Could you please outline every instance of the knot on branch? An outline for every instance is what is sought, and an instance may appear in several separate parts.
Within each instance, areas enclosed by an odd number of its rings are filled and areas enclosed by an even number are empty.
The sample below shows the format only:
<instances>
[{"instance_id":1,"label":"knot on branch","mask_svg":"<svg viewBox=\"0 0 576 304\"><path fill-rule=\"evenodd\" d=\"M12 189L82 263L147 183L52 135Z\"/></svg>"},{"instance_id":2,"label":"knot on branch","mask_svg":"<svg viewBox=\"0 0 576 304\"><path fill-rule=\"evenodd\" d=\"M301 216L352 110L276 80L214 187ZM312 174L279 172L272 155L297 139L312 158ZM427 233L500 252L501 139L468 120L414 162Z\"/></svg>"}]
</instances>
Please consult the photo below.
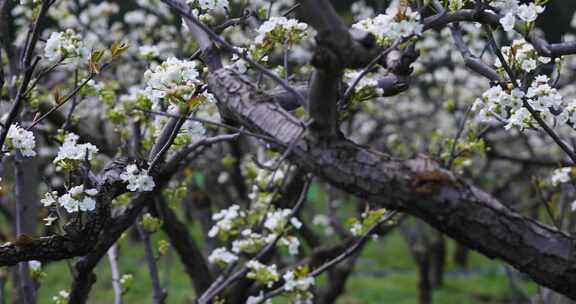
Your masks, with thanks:
<instances>
[{"instance_id":1,"label":"knot on branch","mask_svg":"<svg viewBox=\"0 0 576 304\"><path fill-rule=\"evenodd\" d=\"M440 189L444 186L453 185L457 183L457 179L450 171L442 169L436 161L426 157L421 157L408 161L408 164L413 173L411 188L417 193L426 195L437 194Z\"/></svg>"},{"instance_id":2,"label":"knot on branch","mask_svg":"<svg viewBox=\"0 0 576 304\"><path fill-rule=\"evenodd\" d=\"M407 48L403 50L397 50L391 51L381 64L385 67L392 73L396 75L406 76L411 74L413 70L411 65L419 56L419 51L415 49L415 45L412 45Z\"/></svg>"}]
</instances>

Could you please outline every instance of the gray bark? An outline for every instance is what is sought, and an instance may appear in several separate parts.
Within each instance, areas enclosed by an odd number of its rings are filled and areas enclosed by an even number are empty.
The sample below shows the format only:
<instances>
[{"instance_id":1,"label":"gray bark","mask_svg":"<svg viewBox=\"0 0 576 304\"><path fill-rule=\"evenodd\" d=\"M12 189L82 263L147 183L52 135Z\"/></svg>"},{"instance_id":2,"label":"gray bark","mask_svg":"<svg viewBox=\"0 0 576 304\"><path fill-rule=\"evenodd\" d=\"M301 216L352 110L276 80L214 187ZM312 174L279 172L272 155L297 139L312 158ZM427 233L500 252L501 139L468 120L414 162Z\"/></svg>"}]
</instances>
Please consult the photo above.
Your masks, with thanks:
<instances>
[{"instance_id":1,"label":"gray bark","mask_svg":"<svg viewBox=\"0 0 576 304\"><path fill-rule=\"evenodd\" d=\"M576 291L573 287L576 282L576 272L574 252L574 239L562 232L534 221L508 208L489 194L475 187L441 167L433 161L424 157L409 159L397 159L344 140L319 144L309 136L299 137L304 127L290 114L279 109L269 102L270 97L256 89L249 80L230 70L222 69L209 76L209 86L219 101L219 106L225 108L238 122L252 131L261 133L276 139L280 149L292 147L291 160L303 168L339 188L381 207L402 211L420 218L468 247L476 250L489 257L501 259L528 275L538 283L576 300Z\"/></svg>"}]
</instances>

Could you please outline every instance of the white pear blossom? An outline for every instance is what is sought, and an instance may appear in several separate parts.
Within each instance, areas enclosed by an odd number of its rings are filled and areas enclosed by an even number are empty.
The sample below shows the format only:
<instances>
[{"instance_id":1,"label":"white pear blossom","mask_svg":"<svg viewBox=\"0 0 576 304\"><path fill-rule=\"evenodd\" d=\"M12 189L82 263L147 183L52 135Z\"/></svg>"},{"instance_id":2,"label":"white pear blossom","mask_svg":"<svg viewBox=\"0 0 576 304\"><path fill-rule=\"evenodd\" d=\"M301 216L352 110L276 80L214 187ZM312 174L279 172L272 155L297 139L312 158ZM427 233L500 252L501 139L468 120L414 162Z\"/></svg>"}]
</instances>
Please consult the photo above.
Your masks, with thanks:
<instances>
[{"instance_id":1,"label":"white pear blossom","mask_svg":"<svg viewBox=\"0 0 576 304\"><path fill-rule=\"evenodd\" d=\"M282 231L285 227L288 221L287 217L291 216L292 212L290 209L280 209L282 210L277 210L268 214L266 219L264 223L264 227L265 227L272 232L276 232L278 233ZM291 223L294 227L298 229L301 225L300 221L294 222L296 221L291 221Z\"/></svg>"},{"instance_id":2,"label":"white pear blossom","mask_svg":"<svg viewBox=\"0 0 576 304\"><path fill-rule=\"evenodd\" d=\"M224 13L226 9L229 5L228 0L187 0L187 3L192 4L197 3L199 7L202 11L206 11L210 13Z\"/></svg>"},{"instance_id":3,"label":"white pear blossom","mask_svg":"<svg viewBox=\"0 0 576 304\"><path fill-rule=\"evenodd\" d=\"M80 36L76 34L73 30L69 29L63 32L53 32L46 42L45 48L44 50L46 59L51 62L57 62L61 60L68 59L77 64L87 61L90 55L88 48L84 46L84 44Z\"/></svg>"},{"instance_id":4,"label":"white pear blossom","mask_svg":"<svg viewBox=\"0 0 576 304\"><path fill-rule=\"evenodd\" d=\"M146 192L151 191L155 188L155 183L152 177L148 175L148 171L143 169L139 169L135 164L131 164L126 166L125 171L121 173L120 177L123 181L128 183L127 189L133 192Z\"/></svg>"},{"instance_id":5,"label":"white pear blossom","mask_svg":"<svg viewBox=\"0 0 576 304\"><path fill-rule=\"evenodd\" d=\"M296 229L300 229L302 226L302 222L295 216L294 216L290 218L290 222L292 226Z\"/></svg>"},{"instance_id":6,"label":"white pear blossom","mask_svg":"<svg viewBox=\"0 0 576 304\"><path fill-rule=\"evenodd\" d=\"M272 242L276 238L276 234L271 234L266 237L258 233L253 232L251 229L244 229L241 234L242 238L237 239L232 242L232 251L236 253L246 253L250 254L254 253L258 251L266 244Z\"/></svg>"},{"instance_id":7,"label":"white pear blossom","mask_svg":"<svg viewBox=\"0 0 576 304\"><path fill-rule=\"evenodd\" d=\"M261 283L266 284L270 289L275 282L279 280L279 275L277 271L277 265L273 264L269 266L263 264L258 261L254 260L250 260L250 261L246 263L246 267L250 269L250 272L247 273L246 278L253 279Z\"/></svg>"},{"instance_id":8,"label":"white pear blossom","mask_svg":"<svg viewBox=\"0 0 576 304\"><path fill-rule=\"evenodd\" d=\"M58 199L58 203L69 213L73 213L81 211L94 211L96 207L96 202L93 196L97 195L98 191L94 189L84 189L84 185L79 185L69 189L68 192L59 198Z\"/></svg>"},{"instance_id":9,"label":"white pear blossom","mask_svg":"<svg viewBox=\"0 0 576 304\"><path fill-rule=\"evenodd\" d=\"M203 83L198 79L199 75L196 62L185 60L180 60L174 57L170 57L161 64L147 70L144 74L144 79L146 83L145 92L148 98L154 102L158 102L163 98L170 98L174 96L186 100L192 97L198 85Z\"/></svg>"},{"instance_id":10,"label":"white pear blossom","mask_svg":"<svg viewBox=\"0 0 576 304\"><path fill-rule=\"evenodd\" d=\"M208 258L209 263L229 264L234 262L238 260L238 257L234 254L229 251L226 248L223 247L215 249Z\"/></svg>"},{"instance_id":11,"label":"white pear blossom","mask_svg":"<svg viewBox=\"0 0 576 304\"><path fill-rule=\"evenodd\" d=\"M537 5L534 3L531 3L527 4L523 4L518 7L518 9L517 14L519 18L526 22L532 22L536 20L538 16L538 14L542 13L544 11L544 7Z\"/></svg>"},{"instance_id":12,"label":"white pear blossom","mask_svg":"<svg viewBox=\"0 0 576 304\"><path fill-rule=\"evenodd\" d=\"M58 295L52 297L52 301L59 304L62 303L68 303L68 298L69 300L70 293L64 290L60 290L62 291L59 291Z\"/></svg>"},{"instance_id":13,"label":"white pear blossom","mask_svg":"<svg viewBox=\"0 0 576 304\"><path fill-rule=\"evenodd\" d=\"M514 13L510 12L503 17L499 20L500 23L505 31L509 32L514 30L515 23L516 19Z\"/></svg>"},{"instance_id":14,"label":"white pear blossom","mask_svg":"<svg viewBox=\"0 0 576 304\"><path fill-rule=\"evenodd\" d=\"M357 237L362 235L363 231L363 227L361 223L355 223L351 226L350 231L352 235Z\"/></svg>"},{"instance_id":15,"label":"white pear blossom","mask_svg":"<svg viewBox=\"0 0 576 304\"><path fill-rule=\"evenodd\" d=\"M229 231L234 227L234 222L245 215L244 211L240 211L240 206L235 204L231 206L227 209L224 209L213 215L212 218L216 222L210 230L208 234L209 237L213 237L217 236L220 232L224 232Z\"/></svg>"},{"instance_id":16,"label":"white pear blossom","mask_svg":"<svg viewBox=\"0 0 576 304\"><path fill-rule=\"evenodd\" d=\"M395 40L399 38L405 38L414 35L421 35L424 26L420 23L420 13L413 11L409 7L400 9L397 5L392 5L387 9L386 14L380 14L373 18L368 18L360 21L352 25L353 28L369 32L375 36L379 45L383 46L387 46Z\"/></svg>"},{"instance_id":17,"label":"white pear blossom","mask_svg":"<svg viewBox=\"0 0 576 304\"><path fill-rule=\"evenodd\" d=\"M298 238L293 236L288 236L281 238L279 241L280 244L286 246L288 249L290 255L297 255L299 252L300 242Z\"/></svg>"},{"instance_id":18,"label":"white pear blossom","mask_svg":"<svg viewBox=\"0 0 576 304\"><path fill-rule=\"evenodd\" d=\"M77 143L79 136L73 133L68 133L65 138L63 145L59 149L57 156L53 162L56 163L63 161L69 160L76 161L92 160L94 156L98 151L97 147L89 143L79 144Z\"/></svg>"},{"instance_id":19,"label":"white pear blossom","mask_svg":"<svg viewBox=\"0 0 576 304\"><path fill-rule=\"evenodd\" d=\"M254 39L254 46L252 47L252 51L259 50L264 53L256 56L258 58L268 51L275 45L290 46L299 42L308 36L307 30L309 25L299 22L295 19L291 19L284 17L271 17L260 26L257 31L257 35Z\"/></svg>"},{"instance_id":20,"label":"white pear blossom","mask_svg":"<svg viewBox=\"0 0 576 304\"><path fill-rule=\"evenodd\" d=\"M526 108L523 108L516 110L512 116L508 119L508 123L503 127L507 130L515 126L520 128L521 129L525 128L528 124L526 123L531 121L531 114Z\"/></svg>"},{"instance_id":21,"label":"white pear blossom","mask_svg":"<svg viewBox=\"0 0 576 304\"><path fill-rule=\"evenodd\" d=\"M7 135L7 140L8 146L19 151L23 157L31 157L36 156L36 152L34 151L36 143L35 138L32 132L28 131L21 127L17 124L12 124L9 129Z\"/></svg>"},{"instance_id":22,"label":"white pear blossom","mask_svg":"<svg viewBox=\"0 0 576 304\"><path fill-rule=\"evenodd\" d=\"M527 59L522 62L521 68L526 72L530 72L536 69L537 65L537 61L533 59Z\"/></svg>"},{"instance_id":23,"label":"white pear blossom","mask_svg":"<svg viewBox=\"0 0 576 304\"><path fill-rule=\"evenodd\" d=\"M536 69L537 65L540 63L544 64L549 62L552 60L549 58L540 56L535 48L529 43L523 39L517 39L513 41L511 46L505 46L501 48L502 53L504 57L511 61L506 63L512 67L517 67L526 72L530 72ZM502 64L499 59L496 59L495 66L502 69Z\"/></svg>"},{"instance_id":24,"label":"white pear blossom","mask_svg":"<svg viewBox=\"0 0 576 304\"><path fill-rule=\"evenodd\" d=\"M552 186L556 186L562 183L566 183L570 181L571 179L571 175L573 168L571 167L562 167L564 168L560 168L553 171L551 176L550 179Z\"/></svg>"},{"instance_id":25,"label":"white pear blossom","mask_svg":"<svg viewBox=\"0 0 576 304\"><path fill-rule=\"evenodd\" d=\"M282 276L285 282L283 289L288 292L297 291L307 291L314 285L315 281L314 277L308 276L301 278L297 278L295 273L292 271L288 271Z\"/></svg>"}]
</instances>

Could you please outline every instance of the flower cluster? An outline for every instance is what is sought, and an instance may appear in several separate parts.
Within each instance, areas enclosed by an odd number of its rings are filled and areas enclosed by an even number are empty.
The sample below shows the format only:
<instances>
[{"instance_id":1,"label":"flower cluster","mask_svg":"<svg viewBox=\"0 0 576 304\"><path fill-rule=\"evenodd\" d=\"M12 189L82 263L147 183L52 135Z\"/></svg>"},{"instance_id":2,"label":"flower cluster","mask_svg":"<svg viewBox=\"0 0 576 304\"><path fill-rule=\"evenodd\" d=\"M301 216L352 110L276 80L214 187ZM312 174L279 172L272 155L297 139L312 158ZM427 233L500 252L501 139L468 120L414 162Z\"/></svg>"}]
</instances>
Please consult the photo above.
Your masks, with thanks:
<instances>
[{"instance_id":1,"label":"flower cluster","mask_svg":"<svg viewBox=\"0 0 576 304\"><path fill-rule=\"evenodd\" d=\"M91 211L95 210L96 204L94 197L98 194L98 190L93 188L89 189L84 189L84 185L78 185L80 186L75 186L69 189L67 193L62 196L58 198L56 192L50 192L46 193L44 197L41 201L44 207L49 207L53 206L57 203L62 207L69 213L74 213L80 211Z\"/></svg>"},{"instance_id":2,"label":"flower cluster","mask_svg":"<svg viewBox=\"0 0 576 304\"><path fill-rule=\"evenodd\" d=\"M98 148L90 143L78 144L79 136L73 133L68 133L65 137L63 144L59 149L57 156L53 161L57 166L66 170L71 170L77 167L79 163L85 160L89 161L93 159L94 155L98 152Z\"/></svg>"},{"instance_id":3,"label":"flower cluster","mask_svg":"<svg viewBox=\"0 0 576 304\"><path fill-rule=\"evenodd\" d=\"M248 196L253 202L253 206L255 209L263 207L267 207L274 197L274 192L271 188L279 187L287 174L288 167L284 165L280 166L277 170L272 171L260 168L251 160L243 161L242 168L242 173L246 178L249 183L253 183L253 186ZM274 162L267 161L269 162L264 162L264 167L274 166Z\"/></svg>"},{"instance_id":4,"label":"flower cluster","mask_svg":"<svg viewBox=\"0 0 576 304\"><path fill-rule=\"evenodd\" d=\"M551 58L540 56L534 47L525 40L523 39L518 39L513 41L512 46L505 46L501 48L502 53L511 69L528 73L533 71L537 68L539 64L545 64L551 62ZM502 69L502 63L496 58L495 66L500 69Z\"/></svg>"},{"instance_id":5,"label":"flower cluster","mask_svg":"<svg viewBox=\"0 0 576 304\"><path fill-rule=\"evenodd\" d=\"M281 233L285 228L287 224L287 219L290 218L290 222L294 228L299 229L303 224L295 217L291 216L292 212L290 209L281 209L275 211L269 212L265 221L264 226L273 233Z\"/></svg>"},{"instance_id":6,"label":"flower cluster","mask_svg":"<svg viewBox=\"0 0 576 304\"><path fill-rule=\"evenodd\" d=\"M52 300L54 304L68 304L70 293L64 290L61 290L58 294L58 295L52 297Z\"/></svg>"},{"instance_id":7,"label":"flower cluster","mask_svg":"<svg viewBox=\"0 0 576 304\"><path fill-rule=\"evenodd\" d=\"M36 155L36 153L34 150L36 144L35 139L32 131L28 131L21 127L16 124L10 125L7 135L7 142L8 146L19 151L24 157L32 157Z\"/></svg>"},{"instance_id":8,"label":"flower cluster","mask_svg":"<svg viewBox=\"0 0 576 304\"><path fill-rule=\"evenodd\" d=\"M208 258L208 262L223 265L227 265L234 262L238 260L238 257L234 254L229 251L226 248L223 247L215 249Z\"/></svg>"},{"instance_id":9,"label":"flower cluster","mask_svg":"<svg viewBox=\"0 0 576 304\"><path fill-rule=\"evenodd\" d=\"M365 233L366 231L383 217L386 212L386 209L378 209L374 210L368 210L361 214L361 219L351 218L349 221L351 235L358 237Z\"/></svg>"},{"instance_id":10,"label":"flower cluster","mask_svg":"<svg viewBox=\"0 0 576 304\"><path fill-rule=\"evenodd\" d=\"M276 47L283 47L288 48L295 44L300 42L308 36L307 29L308 28L307 24L298 22L296 19L290 19L283 17L272 17L263 23L257 30L257 35L254 40L254 45L251 46L250 51L252 58L265 60L264 55Z\"/></svg>"},{"instance_id":11,"label":"flower cluster","mask_svg":"<svg viewBox=\"0 0 576 304\"><path fill-rule=\"evenodd\" d=\"M273 241L276 237L276 235L269 235L266 239L263 235L254 232L250 229L244 229L241 234L241 238L237 239L232 242L232 251L238 254L240 253L253 254L257 253L264 245Z\"/></svg>"},{"instance_id":12,"label":"flower cluster","mask_svg":"<svg viewBox=\"0 0 576 304\"><path fill-rule=\"evenodd\" d=\"M518 110L522 109L522 98L524 97L524 93L519 89L505 90L499 86L494 86L483 93L481 98L476 99L472 108L473 111L478 111L477 119L480 121L485 122L506 121L510 115L516 114L516 119L517 121L524 112L522 110L519 114L514 113Z\"/></svg>"},{"instance_id":13,"label":"flower cluster","mask_svg":"<svg viewBox=\"0 0 576 304\"><path fill-rule=\"evenodd\" d=\"M134 276L131 274L123 274L120 279L120 283L123 291L124 293L128 292L131 288L134 282Z\"/></svg>"},{"instance_id":14,"label":"flower cluster","mask_svg":"<svg viewBox=\"0 0 576 304\"><path fill-rule=\"evenodd\" d=\"M187 4L193 9L191 11L192 15L199 19L201 22L210 24L213 23L215 15L220 15L225 14L229 6L229 0L186 0ZM184 21L183 25L187 28L188 25Z\"/></svg>"},{"instance_id":15,"label":"flower cluster","mask_svg":"<svg viewBox=\"0 0 576 304\"><path fill-rule=\"evenodd\" d=\"M192 61L180 60L172 56L159 65L149 69L144 73L144 78L146 82L146 86L145 90L147 97L155 103L163 99L176 103L182 101L187 101L193 97L197 90L197 88L201 83L198 78L199 74L196 63Z\"/></svg>"},{"instance_id":16,"label":"flower cluster","mask_svg":"<svg viewBox=\"0 0 576 304\"><path fill-rule=\"evenodd\" d=\"M560 168L553 171L551 176L550 177L550 181L553 186L556 186L560 184L569 182L572 179L573 169L572 167L562 167L564 168Z\"/></svg>"},{"instance_id":17,"label":"flower cluster","mask_svg":"<svg viewBox=\"0 0 576 304\"><path fill-rule=\"evenodd\" d=\"M228 0L187 0L187 3L190 4L194 5L199 8L202 12L215 13L223 13L229 5Z\"/></svg>"},{"instance_id":18,"label":"flower cluster","mask_svg":"<svg viewBox=\"0 0 576 304\"><path fill-rule=\"evenodd\" d=\"M284 284L283 288L293 299L295 303L312 303L313 295L309 290L314 286L315 282L314 277L308 275L308 267L300 267L293 271L287 271L282 277L284 280Z\"/></svg>"},{"instance_id":19,"label":"flower cluster","mask_svg":"<svg viewBox=\"0 0 576 304\"><path fill-rule=\"evenodd\" d=\"M498 86L492 87L484 93L481 98L477 99L474 104L473 110L479 111L478 120L485 122L501 121L506 123L505 128L519 127L521 129L535 127L534 119L528 109L524 107L523 100L525 100L540 116L544 121L551 121L555 120L557 124L564 124L568 122L572 123L576 122L576 105L566 105L558 91L549 85L549 79L546 75L541 75L536 77L529 88L524 92L517 88L510 90L505 90Z\"/></svg>"},{"instance_id":20,"label":"flower cluster","mask_svg":"<svg viewBox=\"0 0 576 304\"><path fill-rule=\"evenodd\" d=\"M127 189L133 192L144 192L151 191L155 188L155 183L152 177L148 175L148 171L143 169L139 169L136 164L131 164L126 166L125 171L121 173L120 177L123 181L128 183Z\"/></svg>"},{"instance_id":21,"label":"flower cluster","mask_svg":"<svg viewBox=\"0 0 576 304\"><path fill-rule=\"evenodd\" d=\"M500 23L505 31L509 32L514 30L514 27L517 20L524 22L529 24L533 22L537 19L538 15L542 13L546 9L542 6L538 5L539 2L535 3L531 3L519 5L517 0L497 0L493 5L501 9L501 13L506 14L500 19Z\"/></svg>"},{"instance_id":22,"label":"flower cluster","mask_svg":"<svg viewBox=\"0 0 576 304\"><path fill-rule=\"evenodd\" d=\"M549 85L549 79L546 75L537 76L528 89L526 93L526 97L528 98L528 102L534 109L538 111L545 112L552 111L557 112L561 110L563 105L563 101L562 97L558 91L554 88ZM565 117L565 119L562 123L566 122L568 119L568 115L559 115L559 117Z\"/></svg>"},{"instance_id":23,"label":"flower cluster","mask_svg":"<svg viewBox=\"0 0 576 304\"><path fill-rule=\"evenodd\" d=\"M288 271L283 275L283 279L285 280L284 290L289 291L300 290L305 291L309 289L313 284L314 286L314 281L315 281L313 277L307 276L303 278L297 278L295 272L293 271Z\"/></svg>"},{"instance_id":24,"label":"flower cluster","mask_svg":"<svg viewBox=\"0 0 576 304\"><path fill-rule=\"evenodd\" d=\"M88 60L90 53L87 47L85 47L80 36L76 34L73 30L69 29L63 32L53 32L46 42L45 49L45 56L48 61L52 62L56 62L67 59L71 59L73 63L77 64Z\"/></svg>"},{"instance_id":25,"label":"flower cluster","mask_svg":"<svg viewBox=\"0 0 576 304\"><path fill-rule=\"evenodd\" d=\"M234 229L240 224L244 222L242 218L246 215L244 211L240 210L240 206L236 205L231 205L228 209L224 209L217 213L212 216L213 221L217 221L208 233L209 237L219 236L226 239L228 235L232 234L233 236L235 233Z\"/></svg>"},{"instance_id":26,"label":"flower cluster","mask_svg":"<svg viewBox=\"0 0 576 304\"><path fill-rule=\"evenodd\" d=\"M280 245L286 246L290 255L297 255L299 252L300 242L298 238L293 236L284 236L286 237L282 237L279 241Z\"/></svg>"},{"instance_id":27,"label":"flower cluster","mask_svg":"<svg viewBox=\"0 0 576 304\"><path fill-rule=\"evenodd\" d=\"M380 14L372 18L364 19L355 24L351 27L372 33L376 38L378 44L383 47L391 45L396 39L409 37L413 35L421 35L424 26L420 23L420 13L413 11L408 7L391 6L387 9L386 14Z\"/></svg>"},{"instance_id":28,"label":"flower cluster","mask_svg":"<svg viewBox=\"0 0 576 304\"><path fill-rule=\"evenodd\" d=\"M272 287L275 282L279 280L279 275L277 271L277 265L273 264L269 266L263 264L255 260L251 260L245 264L250 270L245 277L252 279L262 284L266 284L269 288Z\"/></svg>"}]
</instances>

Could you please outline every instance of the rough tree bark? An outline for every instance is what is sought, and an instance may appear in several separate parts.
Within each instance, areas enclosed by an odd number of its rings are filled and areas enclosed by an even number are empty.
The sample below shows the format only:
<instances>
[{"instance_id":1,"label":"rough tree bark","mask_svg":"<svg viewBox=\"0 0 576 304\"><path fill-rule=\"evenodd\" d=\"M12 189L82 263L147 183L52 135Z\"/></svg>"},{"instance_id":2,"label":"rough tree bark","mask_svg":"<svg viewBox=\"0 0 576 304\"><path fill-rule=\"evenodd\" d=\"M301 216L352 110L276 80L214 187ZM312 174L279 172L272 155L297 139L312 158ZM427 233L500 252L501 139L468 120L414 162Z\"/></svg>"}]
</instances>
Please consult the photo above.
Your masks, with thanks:
<instances>
[{"instance_id":1,"label":"rough tree bark","mask_svg":"<svg viewBox=\"0 0 576 304\"><path fill-rule=\"evenodd\" d=\"M270 97L256 88L251 81L231 70L221 69L209 75L209 87L219 101L219 106L225 108L237 122L254 132L258 132L274 138L279 142L278 150L291 146L291 160L316 176L337 187L381 207L402 211L420 218L465 245L480 252L489 257L502 259L533 278L537 283L576 299L576 290L572 287L576 282L576 273L573 238L553 228L534 221L508 208L487 193L472 186L426 157L421 156L411 159L397 159L344 140L335 142L319 142L311 135L299 137L304 127L296 118L270 101Z\"/></svg>"}]
</instances>

